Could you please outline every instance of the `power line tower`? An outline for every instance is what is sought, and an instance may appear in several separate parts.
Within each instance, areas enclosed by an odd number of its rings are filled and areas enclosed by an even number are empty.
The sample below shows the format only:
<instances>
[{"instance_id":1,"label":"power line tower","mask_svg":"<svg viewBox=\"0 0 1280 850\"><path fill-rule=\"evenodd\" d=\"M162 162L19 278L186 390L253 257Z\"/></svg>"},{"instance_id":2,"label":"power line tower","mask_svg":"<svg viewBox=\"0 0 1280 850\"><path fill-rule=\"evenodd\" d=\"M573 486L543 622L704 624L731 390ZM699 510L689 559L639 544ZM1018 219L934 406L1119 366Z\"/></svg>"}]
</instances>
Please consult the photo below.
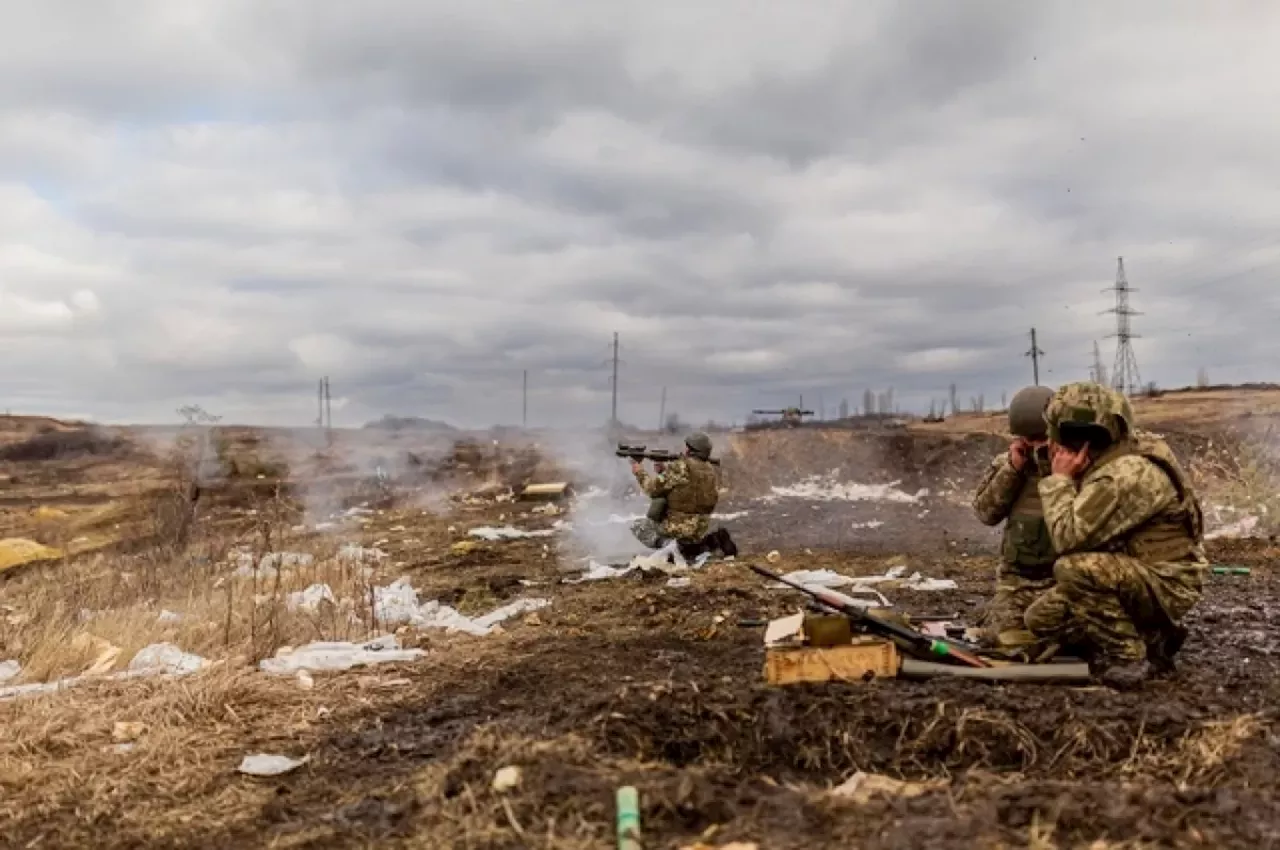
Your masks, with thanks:
<instances>
[{"instance_id":1,"label":"power line tower","mask_svg":"<svg viewBox=\"0 0 1280 850\"><path fill-rule=\"evenodd\" d=\"M1131 332L1130 317L1142 314L1131 309L1128 300L1129 293L1138 291L1129 287L1125 273L1122 256L1118 260L1116 284L1103 292L1115 291L1116 307L1104 312L1116 314L1117 320L1117 331L1113 335L1117 340L1116 354L1111 376L1113 387L1126 395L1132 395L1141 389L1141 380L1136 359L1132 347L1131 340L1139 337Z\"/></svg>"},{"instance_id":2,"label":"power line tower","mask_svg":"<svg viewBox=\"0 0 1280 850\"><path fill-rule=\"evenodd\" d=\"M522 428L527 430L528 424L528 371L524 370L522 374Z\"/></svg>"},{"instance_id":3,"label":"power line tower","mask_svg":"<svg viewBox=\"0 0 1280 850\"><path fill-rule=\"evenodd\" d=\"M1030 331L1031 346L1029 351L1023 355L1032 358L1033 370L1033 383L1036 387L1040 385L1039 376L1039 358L1045 355L1044 351L1038 348L1036 329L1033 327Z\"/></svg>"}]
</instances>

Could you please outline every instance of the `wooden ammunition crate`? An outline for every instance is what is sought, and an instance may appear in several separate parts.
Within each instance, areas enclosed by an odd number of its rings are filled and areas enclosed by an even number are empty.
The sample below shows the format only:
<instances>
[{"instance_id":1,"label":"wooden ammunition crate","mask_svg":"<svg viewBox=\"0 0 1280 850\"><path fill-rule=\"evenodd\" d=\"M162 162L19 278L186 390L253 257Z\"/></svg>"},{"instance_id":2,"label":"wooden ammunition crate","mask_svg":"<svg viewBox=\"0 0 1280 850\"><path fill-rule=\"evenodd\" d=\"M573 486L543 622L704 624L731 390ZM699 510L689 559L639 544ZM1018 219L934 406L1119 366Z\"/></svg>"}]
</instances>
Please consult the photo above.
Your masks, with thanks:
<instances>
[{"instance_id":1,"label":"wooden ammunition crate","mask_svg":"<svg viewBox=\"0 0 1280 850\"><path fill-rule=\"evenodd\" d=\"M806 682L817 683L836 681L863 682L878 678L891 678L897 675L901 663L896 647L892 642L875 638L856 638L853 643L822 647L804 646L767 648L764 673L766 681L772 685L786 685Z\"/></svg>"}]
</instances>

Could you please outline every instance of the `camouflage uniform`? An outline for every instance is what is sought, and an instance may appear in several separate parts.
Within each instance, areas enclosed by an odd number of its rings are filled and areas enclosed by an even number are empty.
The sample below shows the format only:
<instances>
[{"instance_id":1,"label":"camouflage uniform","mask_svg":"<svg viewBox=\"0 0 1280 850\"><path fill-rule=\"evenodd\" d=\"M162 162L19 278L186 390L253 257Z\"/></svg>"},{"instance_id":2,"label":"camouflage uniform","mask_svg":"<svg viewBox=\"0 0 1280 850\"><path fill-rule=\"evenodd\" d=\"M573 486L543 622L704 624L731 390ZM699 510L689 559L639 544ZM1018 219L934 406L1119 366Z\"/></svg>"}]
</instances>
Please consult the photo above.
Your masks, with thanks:
<instances>
[{"instance_id":1,"label":"camouflage uniform","mask_svg":"<svg viewBox=\"0 0 1280 850\"><path fill-rule=\"evenodd\" d=\"M1022 471L1016 470L1006 452L994 460L976 492L973 507L980 521L989 526L1005 523L1001 547L1001 562L998 569L996 592L985 613L982 624L988 642L1009 648L1026 645L1034 641L1024 625L1025 613L1034 600L1054 586L1053 567L1056 556L1044 517L1038 488L1048 464L1041 458L1029 457Z\"/></svg>"},{"instance_id":2,"label":"camouflage uniform","mask_svg":"<svg viewBox=\"0 0 1280 850\"><path fill-rule=\"evenodd\" d=\"M659 521L646 517L633 523L632 530L637 539L649 548L660 548L671 539L690 544L701 542L709 531L711 515L718 501L719 493L719 477L715 466L708 461L697 457L687 456L666 464L663 472L655 476L642 469L636 472L635 477L642 490L652 499L667 499L666 515Z\"/></svg>"},{"instance_id":3,"label":"camouflage uniform","mask_svg":"<svg viewBox=\"0 0 1280 850\"><path fill-rule=\"evenodd\" d=\"M1200 598L1207 565L1203 550L1203 516L1187 477L1165 441L1134 431L1132 409L1123 395L1095 383L1067 384L1055 394L1045 413L1052 439L1058 440L1058 426L1067 422L1104 427L1112 436L1114 445L1092 461L1078 481L1054 474L1039 483L1044 515L1055 547L1060 554L1054 569L1055 587L1032 604L1025 617L1026 627L1039 638L1090 647L1105 660L1123 663L1166 658L1178 649L1186 632L1177 624Z\"/></svg>"}]
</instances>

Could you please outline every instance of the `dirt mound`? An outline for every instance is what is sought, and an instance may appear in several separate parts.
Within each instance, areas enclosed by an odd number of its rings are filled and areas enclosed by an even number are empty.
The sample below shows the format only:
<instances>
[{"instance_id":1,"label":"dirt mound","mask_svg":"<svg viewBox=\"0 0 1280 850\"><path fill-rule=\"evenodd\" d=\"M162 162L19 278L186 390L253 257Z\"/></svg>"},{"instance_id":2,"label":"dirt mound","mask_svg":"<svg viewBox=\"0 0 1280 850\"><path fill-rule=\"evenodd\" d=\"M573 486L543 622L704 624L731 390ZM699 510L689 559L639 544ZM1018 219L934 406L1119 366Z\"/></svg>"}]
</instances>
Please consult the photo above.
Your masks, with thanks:
<instances>
[{"instance_id":1,"label":"dirt mound","mask_svg":"<svg viewBox=\"0 0 1280 850\"><path fill-rule=\"evenodd\" d=\"M0 461L19 463L29 463L65 460L87 456L107 457L120 455L131 451L131 445L121 437L110 435L96 428L84 428L73 430L46 430L26 439L0 447Z\"/></svg>"},{"instance_id":2,"label":"dirt mound","mask_svg":"<svg viewBox=\"0 0 1280 850\"><path fill-rule=\"evenodd\" d=\"M846 430L795 429L791 430L761 431L732 435L723 453L726 484L735 495L754 497L769 493L772 488L811 478L829 476L836 480L870 484L900 482L904 489L935 488L944 481L959 487L974 485L994 456L1008 445L996 435L931 435L904 433L880 434Z\"/></svg>"}]
</instances>

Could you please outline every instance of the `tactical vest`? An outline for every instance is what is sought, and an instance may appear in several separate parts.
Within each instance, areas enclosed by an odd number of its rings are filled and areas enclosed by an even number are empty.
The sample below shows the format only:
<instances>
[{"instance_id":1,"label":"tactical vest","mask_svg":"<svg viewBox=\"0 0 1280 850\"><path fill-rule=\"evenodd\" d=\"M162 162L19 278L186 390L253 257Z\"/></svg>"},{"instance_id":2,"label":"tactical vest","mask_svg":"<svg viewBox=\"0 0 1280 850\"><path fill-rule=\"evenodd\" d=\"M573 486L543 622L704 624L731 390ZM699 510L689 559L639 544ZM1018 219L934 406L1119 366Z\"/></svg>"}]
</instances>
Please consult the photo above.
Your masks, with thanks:
<instances>
[{"instance_id":1,"label":"tactical vest","mask_svg":"<svg viewBox=\"0 0 1280 850\"><path fill-rule=\"evenodd\" d=\"M672 490L667 496L668 510L672 513L699 515L708 515L712 513L717 504L719 495L718 478L715 468L710 462L692 457L682 459L687 466L689 479L687 483Z\"/></svg>"},{"instance_id":2,"label":"tactical vest","mask_svg":"<svg viewBox=\"0 0 1280 850\"><path fill-rule=\"evenodd\" d=\"M1196 553L1203 540L1203 513L1188 478L1167 443L1155 438L1139 436L1112 448L1095 461L1093 470L1100 469L1122 457L1137 454L1153 463L1164 472L1175 488L1176 500L1157 515L1120 537L1108 542L1105 548L1110 551L1123 553L1147 563L1173 562L1190 558Z\"/></svg>"},{"instance_id":3,"label":"tactical vest","mask_svg":"<svg viewBox=\"0 0 1280 850\"><path fill-rule=\"evenodd\" d=\"M1056 556L1050 533L1044 518L1043 506L1038 486L1041 478L1035 471L1029 471L1024 480L1021 490L1015 500L1005 524L1001 548L1002 559L1012 572L1027 579L1036 580L1051 577Z\"/></svg>"}]
</instances>

